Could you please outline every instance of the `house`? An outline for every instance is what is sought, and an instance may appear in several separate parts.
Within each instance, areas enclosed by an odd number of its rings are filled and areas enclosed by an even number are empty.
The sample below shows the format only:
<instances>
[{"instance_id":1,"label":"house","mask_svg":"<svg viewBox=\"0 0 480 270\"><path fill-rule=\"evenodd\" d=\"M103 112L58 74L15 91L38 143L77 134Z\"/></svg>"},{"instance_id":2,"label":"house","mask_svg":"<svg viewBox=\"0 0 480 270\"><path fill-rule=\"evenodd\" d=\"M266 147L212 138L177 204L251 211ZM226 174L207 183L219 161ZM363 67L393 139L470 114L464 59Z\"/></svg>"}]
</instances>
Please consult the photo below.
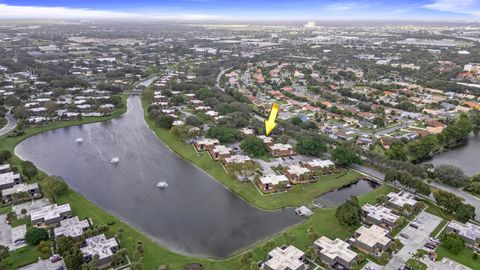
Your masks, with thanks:
<instances>
[{"instance_id":1,"label":"house","mask_svg":"<svg viewBox=\"0 0 480 270\"><path fill-rule=\"evenodd\" d=\"M222 160L225 165L234 164L238 164L253 163L253 160L249 157L245 155L233 155Z\"/></svg>"},{"instance_id":2,"label":"house","mask_svg":"<svg viewBox=\"0 0 480 270\"><path fill-rule=\"evenodd\" d=\"M293 147L294 146L292 146L288 144L281 144L280 143L271 145L267 146L268 150L273 157L281 157L295 155L296 153Z\"/></svg>"},{"instance_id":3,"label":"house","mask_svg":"<svg viewBox=\"0 0 480 270\"><path fill-rule=\"evenodd\" d=\"M33 183L29 184L21 183L23 184L18 184L13 186L12 188L6 189L2 191L2 201L5 203L14 203L32 199L40 198L42 195L38 183Z\"/></svg>"},{"instance_id":4,"label":"house","mask_svg":"<svg viewBox=\"0 0 480 270\"><path fill-rule=\"evenodd\" d=\"M448 224L445 229L448 232L454 233L458 235L464 240L465 244L465 245L473 247L478 246L480 245L480 226L476 225L472 223L468 222L464 224L454 220L453 220L448 223Z\"/></svg>"},{"instance_id":5,"label":"house","mask_svg":"<svg viewBox=\"0 0 480 270\"><path fill-rule=\"evenodd\" d=\"M278 247L268 253L267 259L263 265L263 269L268 270L306 270L307 268L306 264L302 261L305 259L305 253L291 245L284 247Z\"/></svg>"},{"instance_id":6,"label":"house","mask_svg":"<svg viewBox=\"0 0 480 270\"><path fill-rule=\"evenodd\" d=\"M356 253L350 249L350 245L346 242L338 238L332 240L324 236L322 236L313 243L313 246L318 256L319 260L328 265L333 269L352 269L352 262L354 262L357 257Z\"/></svg>"},{"instance_id":7,"label":"house","mask_svg":"<svg viewBox=\"0 0 480 270\"><path fill-rule=\"evenodd\" d=\"M383 136L378 139L379 144L385 149L388 150L393 143L396 142L401 141L398 139L393 137Z\"/></svg>"},{"instance_id":8,"label":"house","mask_svg":"<svg viewBox=\"0 0 480 270\"><path fill-rule=\"evenodd\" d=\"M304 164L305 167L314 172L319 171L320 171L323 173L331 172L333 168L334 170L335 168L335 163L329 160L314 159Z\"/></svg>"},{"instance_id":9,"label":"house","mask_svg":"<svg viewBox=\"0 0 480 270\"><path fill-rule=\"evenodd\" d=\"M87 263L91 261L95 255L99 256L97 264L97 269L103 269L109 267L112 261L113 254L118 251L119 247L118 243L115 238L111 238L107 239L104 234L94 236L85 240L86 246L81 248L81 253L82 251L84 257L84 261Z\"/></svg>"},{"instance_id":10,"label":"house","mask_svg":"<svg viewBox=\"0 0 480 270\"><path fill-rule=\"evenodd\" d=\"M273 139L270 137L268 137L264 135L258 135L260 136L256 136L260 139L268 146L270 146L274 144Z\"/></svg>"},{"instance_id":11,"label":"house","mask_svg":"<svg viewBox=\"0 0 480 270\"><path fill-rule=\"evenodd\" d=\"M216 139L207 139L209 138L205 139L197 140L194 144L195 147L197 151L208 151L214 149L215 146L219 144L219 141Z\"/></svg>"},{"instance_id":12,"label":"house","mask_svg":"<svg viewBox=\"0 0 480 270\"><path fill-rule=\"evenodd\" d=\"M241 131L245 136L246 137L250 137L255 136L255 133L253 129L246 128L242 128Z\"/></svg>"},{"instance_id":13,"label":"house","mask_svg":"<svg viewBox=\"0 0 480 270\"><path fill-rule=\"evenodd\" d=\"M287 186L289 184L289 180L285 175L281 175L269 174L262 177L260 177L259 182L258 181L260 187L264 192L268 192L275 191L278 186L279 185L283 185Z\"/></svg>"},{"instance_id":14,"label":"house","mask_svg":"<svg viewBox=\"0 0 480 270\"><path fill-rule=\"evenodd\" d=\"M311 172L309 168L298 166L300 165L290 165L292 166L288 166L285 170L284 173L293 185L294 184L305 182L308 182L311 178Z\"/></svg>"},{"instance_id":15,"label":"house","mask_svg":"<svg viewBox=\"0 0 480 270\"><path fill-rule=\"evenodd\" d=\"M209 150L209 152L211 156L214 160L221 160L230 157L232 149L223 145L215 145L214 148Z\"/></svg>"},{"instance_id":16,"label":"house","mask_svg":"<svg viewBox=\"0 0 480 270\"><path fill-rule=\"evenodd\" d=\"M391 238L389 236L389 231L376 225L372 225L372 226L368 228L364 226L362 226L355 231L353 245L358 248L358 249L371 254L377 254L387 250L392 242Z\"/></svg>"},{"instance_id":17,"label":"house","mask_svg":"<svg viewBox=\"0 0 480 270\"><path fill-rule=\"evenodd\" d=\"M4 165L0 165L0 174L6 173L10 171L10 164L2 164Z\"/></svg>"},{"instance_id":18,"label":"house","mask_svg":"<svg viewBox=\"0 0 480 270\"><path fill-rule=\"evenodd\" d=\"M410 206L413 210L416 206L418 202L414 199L414 195L408 192L404 191L401 191L397 193L391 192L388 194L386 196L388 200L388 205L394 209L398 211L402 211L405 205L406 206Z\"/></svg>"},{"instance_id":19,"label":"house","mask_svg":"<svg viewBox=\"0 0 480 270\"><path fill-rule=\"evenodd\" d=\"M32 225L38 225L36 226L45 225L58 225L61 220L71 217L72 211L69 204L60 205L54 204L52 205L48 205L36 210L30 212L30 216Z\"/></svg>"},{"instance_id":20,"label":"house","mask_svg":"<svg viewBox=\"0 0 480 270\"><path fill-rule=\"evenodd\" d=\"M0 176L0 190L11 188L15 185L20 184L21 179L20 174L16 174L13 172L7 172L5 173L1 173Z\"/></svg>"},{"instance_id":21,"label":"house","mask_svg":"<svg viewBox=\"0 0 480 270\"><path fill-rule=\"evenodd\" d=\"M396 226L396 223L400 216L395 215L392 210L388 208L381 205L374 206L368 203L362 206L362 213L364 218L366 222L377 225L390 230Z\"/></svg>"},{"instance_id":22,"label":"house","mask_svg":"<svg viewBox=\"0 0 480 270\"><path fill-rule=\"evenodd\" d=\"M83 220L78 220L80 219L77 216L63 220L60 221L60 226L56 228L54 228L54 236L56 240L57 240L62 237L71 237L75 239L76 241L80 241L81 239L82 234L90 228L90 223L87 219Z\"/></svg>"}]
</instances>

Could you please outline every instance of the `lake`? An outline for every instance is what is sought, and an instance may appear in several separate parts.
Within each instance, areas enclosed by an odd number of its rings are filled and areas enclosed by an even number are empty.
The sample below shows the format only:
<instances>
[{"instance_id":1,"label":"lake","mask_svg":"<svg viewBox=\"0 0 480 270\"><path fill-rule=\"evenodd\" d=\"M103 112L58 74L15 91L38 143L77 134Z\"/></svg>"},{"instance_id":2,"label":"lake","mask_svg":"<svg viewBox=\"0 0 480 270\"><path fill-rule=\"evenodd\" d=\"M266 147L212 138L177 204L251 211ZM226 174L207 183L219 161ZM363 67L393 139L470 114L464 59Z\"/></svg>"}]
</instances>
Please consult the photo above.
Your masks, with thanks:
<instances>
[{"instance_id":1,"label":"lake","mask_svg":"<svg viewBox=\"0 0 480 270\"><path fill-rule=\"evenodd\" d=\"M440 165L445 164L453 165L462 169L467 175L471 176L477 173L480 173L480 164L479 160L480 156L480 136L472 134L466 143L455 148L435 155L433 158L424 162L430 163L436 166Z\"/></svg>"},{"instance_id":2,"label":"lake","mask_svg":"<svg viewBox=\"0 0 480 270\"><path fill-rule=\"evenodd\" d=\"M28 138L16 147L15 152L22 159L31 161L48 174L62 176L70 186L100 207L113 214L153 238L161 245L181 254L219 258L224 258L259 241L269 237L285 228L301 222L302 218L296 216L292 208L279 211L265 211L255 208L233 193L206 173L178 156L162 143L146 124L139 96L131 96L128 100L128 110L124 115L111 121L64 128L50 131ZM165 181L169 184L168 188L162 190L154 186L160 181ZM120 161L116 165L109 163L113 157L118 157ZM75 143L76 138L83 138L83 144Z\"/></svg>"}]
</instances>

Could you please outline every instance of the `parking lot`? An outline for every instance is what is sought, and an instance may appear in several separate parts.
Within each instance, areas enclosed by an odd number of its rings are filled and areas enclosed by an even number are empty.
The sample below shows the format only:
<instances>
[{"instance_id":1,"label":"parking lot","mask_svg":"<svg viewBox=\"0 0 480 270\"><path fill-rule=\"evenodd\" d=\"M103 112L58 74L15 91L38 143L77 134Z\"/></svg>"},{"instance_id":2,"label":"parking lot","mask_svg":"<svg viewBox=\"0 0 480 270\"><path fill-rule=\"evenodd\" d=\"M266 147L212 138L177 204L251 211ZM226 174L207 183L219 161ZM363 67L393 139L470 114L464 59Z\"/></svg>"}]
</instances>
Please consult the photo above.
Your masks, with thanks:
<instances>
[{"instance_id":1,"label":"parking lot","mask_svg":"<svg viewBox=\"0 0 480 270\"><path fill-rule=\"evenodd\" d=\"M471 268L465 266L449 259L448 258L444 258L440 261L433 261L428 258L426 258L421 261L423 262L427 265L428 269L437 270L471 270Z\"/></svg>"},{"instance_id":2,"label":"parking lot","mask_svg":"<svg viewBox=\"0 0 480 270\"><path fill-rule=\"evenodd\" d=\"M54 263L50 262L50 260L46 259L48 260L40 260L37 262L33 264L25 266L26 267L19 268L19 270L55 270L62 269L62 266L64 270L65 268L63 259Z\"/></svg>"},{"instance_id":3,"label":"parking lot","mask_svg":"<svg viewBox=\"0 0 480 270\"><path fill-rule=\"evenodd\" d=\"M416 217L422 221L422 224L418 224L418 229L412 227L407 225L400 233L396 238L399 238L404 245L401 250L396 253L386 266L379 266L372 262L367 263L364 269L368 267L375 269L382 269L389 270L398 269L405 265L406 261L410 259L417 251L419 249L425 249L424 245L430 237L430 233L439 225L442 219L426 212L422 212ZM408 239L400 236L400 234L404 235L408 237Z\"/></svg>"},{"instance_id":4,"label":"parking lot","mask_svg":"<svg viewBox=\"0 0 480 270\"><path fill-rule=\"evenodd\" d=\"M6 221L6 215L1 215L0 218L0 245L7 246L11 251L25 246L27 245L23 243L21 244L16 244L15 241L20 239L24 239L24 237L26 233L26 225L16 226L18 227L12 228Z\"/></svg>"}]
</instances>

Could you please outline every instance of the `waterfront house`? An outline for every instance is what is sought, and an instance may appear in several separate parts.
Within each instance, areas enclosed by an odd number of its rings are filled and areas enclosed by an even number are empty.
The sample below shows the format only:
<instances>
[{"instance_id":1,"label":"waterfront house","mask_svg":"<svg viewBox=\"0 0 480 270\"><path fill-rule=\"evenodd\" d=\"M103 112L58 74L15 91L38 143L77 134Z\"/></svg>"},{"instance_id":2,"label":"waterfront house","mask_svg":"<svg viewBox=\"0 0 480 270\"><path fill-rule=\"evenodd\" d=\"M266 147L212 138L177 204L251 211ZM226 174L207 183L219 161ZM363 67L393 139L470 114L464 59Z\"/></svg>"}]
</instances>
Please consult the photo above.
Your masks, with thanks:
<instances>
[{"instance_id":1,"label":"waterfront house","mask_svg":"<svg viewBox=\"0 0 480 270\"><path fill-rule=\"evenodd\" d=\"M284 171L284 173L292 184L302 183L309 182L311 178L311 172L309 168L298 166L300 165L292 165L287 167Z\"/></svg>"},{"instance_id":2,"label":"waterfront house","mask_svg":"<svg viewBox=\"0 0 480 270\"><path fill-rule=\"evenodd\" d=\"M357 255L354 251L350 249L350 245L346 242L338 238L332 240L324 236L322 236L314 242L313 246L318 256L319 260L328 265L333 269L352 269L352 263L357 259Z\"/></svg>"},{"instance_id":3,"label":"waterfront house","mask_svg":"<svg viewBox=\"0 0 480 270\"><path fill-rule=\"evenodd\" d=\"M98 255L98 259L97 266L98 269L104 269L109 267L112 261L112 256L113 258L114 253L118 251L119 247L118 243L115 238L111 238L107 239L104 234L94 236L86 239L85 241L86 245L80 249L83 254L85 264L91 261L95 255Z\"/></svg>"},{"instance_id":4,"label":"waterfront house","mask_svg":"<svg viewBox=\"0 0 480 270\"><path fill-rule=\"evenodd\" d=\"M231 156L231 153L232 149L223 145L215 145L214 148L209 150L210 156L215 160L222 160Z\"/></svg>"},{"instance_id":5,"label":"waterfront house","mask_svg":"<svg viewBox=\"0 0 480 270\"><path fill-rule=\"evenodd\" d=\"M20 174L17 174L13 172L8 172L4 173L1 173L0 176L0 190L11 188L15 185L20 184L21 180L21 178Z\"/></svg>"},{"instance_id":6,"label":"waterfront house","mask_svg":"<svg viewBox=\"0 0 480 270\"><path fill-rule=\"evenodd\" d=\"M291 246L277 247L273 250L269 252L266 260L263 264L263 269L268 270L305 270L308 268L304 262L305 257L305 253L294 246L290 245Z\"/></svg>"},{"instance_id":7,"label":"waterfront house","mask_svg":"<svg viewBox=\"0 0 480 270\"><path fill-rule=\"evenodd\" d=\"M289 179L284 175L281 175L269 174L262 177L260 177L258 183L261 189L265 192L271 192L276 191L280 184L281 185L286 187L289 183Z\"/></svg>"},{"instance_id":8,"label":"waterfront house","mask_svg":"<svg viewBox=\"0 0 480 270\"><path fill-rule=\"evenodd\" d=\"M236 164L240 164L253 163L254 161L249 157L245 155L233 155L231 156L226 158L222 161L225 165Z\"/></svg>"},{"instance_id":9,"label":"waterfront house","mask_svg":"<svg viewBox=\"0 0 480 270\"><path fill-rule=\"evenodd\" d=\"M219 142L217 139L213 139L205 138L206 139L201 139L196 141L194 144L195 147L197 151L208 151L214 149L215 146L219 144Z\"/></svg>"},{"instance_id":10,"label":"waterfront house","mask_svg":"<svg viewBox=\"0 0 480 270\"><path fill-rule=\"evenodd\" d=\"M273 157L282 157L289 156L297 154L296 153L293 147L294 146L292 146L288 144L282 144L278 143L278 144L269 145L268 148L268 150Z\"/></svg>"},{"instance_id":11,"label":"waterfront house","mask_svg":"<svg viewBox=\"0 0 480 270\"><path fill-rule=\"evenodd\" d=\"M61 220L68 218L72 215L72 211L70 205L66 204L62 205L52 204L53 205L48 205L36 210L30 212L30 216L32 225L41 226L55 226L59 224Z\"/></svg>"},{"instance_id":12,"label":"waterfront house","mask_svg":"<svg viewBox=\"0 0 480 270\"><path fill-rule=\"evenodd\" d=\"M319 171L322 173L329 173L333 170L335 169L335 163L329 160L314 159L310 161L305 163L304 166L313 172L315 172Z\"/></svg>"},{"instance_id":13,"label":"waterfront house","mask_svg":"<svg viewBox=\"0 0 480 270\"><path fill-rule=\"evenodd\" d=\"M63 220L60 221L60 226L55 228L54 229L54 236L56 240L57 240L62 237L71 237L75 239L76 241L80 241L81 239L82 234L90 228L90 224L89 220L85 219L86 220L81 220L76 216L74 217Z\"/></svg>"},{"instance_id":14,"label":"waterfront house","mask_svg":"<svg viewBox=\"0 0 480 270\"><path fill-rule=\"evenodd\" d=\"M369 228L362 226L355 231L353 245L360 250L370 254L377 255L387 250L390 246L392 242L391 238L389 236L389 231L376 225L371 225Z\"/></svg>"}]
</instances>

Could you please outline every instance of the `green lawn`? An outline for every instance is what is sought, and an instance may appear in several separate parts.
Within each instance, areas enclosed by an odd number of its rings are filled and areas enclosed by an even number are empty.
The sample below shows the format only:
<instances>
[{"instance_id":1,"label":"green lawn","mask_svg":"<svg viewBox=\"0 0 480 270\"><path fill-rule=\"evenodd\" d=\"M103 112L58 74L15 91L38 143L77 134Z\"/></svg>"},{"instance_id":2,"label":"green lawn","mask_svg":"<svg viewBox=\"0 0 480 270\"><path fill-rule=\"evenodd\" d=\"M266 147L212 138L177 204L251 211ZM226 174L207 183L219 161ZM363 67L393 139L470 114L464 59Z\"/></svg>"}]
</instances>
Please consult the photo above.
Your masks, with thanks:
<instances>
[{"instance_id":1,"label":"green lawn","mask_svg":"<svg viewBox=\"0 0 480 270\"><path fill-rule=\"evenodd\" d=\"M28 224L30 221L31 220L27 217L24 218L16 219L11 222L11 226L13 227L17 227L21 225Z\"/></svg>"},{"instance_id":2,"label":"green lawn","mask_svg":"<svg viewBox=\"0 0 480 270\"><path fill-rule=\"evenodd\" d=\"M358 179L362 175L354 171L343 171L338 174L321 176L317 182L310 184L294 186L286 192L264 196L250 183L243 183L236 180L227 174L219 162L212 159L207 152L203 152L197 153L192 145L186 145L173 134L169 130L157 127L153 120L149 119L146 112L148 105L143 103L145 114L145 119L148 125L163 142L174 151L183 158L191 162L208 173L238 195L255 206L264 209L273 210L293 206L299 206L305 204L309 204L318 196L334 189L351 183Z\"/></svg>"},{"instance_id":3,"label":"green lawn","mask_svg":"<svg viewBox=\"0 0 480 270\"><path fill-rule=\"evenodd\" d=\"M431 237L437 237L437 236L449 221L446 220L442 220L440 223L430 234Z\"/></svg>"},{"instance_id":4,"label":"green lawn","mask_svg":"<svg viewBox=\"0 0 480 270\"><path fill-rule=\"evenodd\" d=\"M18 269L19 267L27 265L38 261L38 258L42 256L41 255L39 251L38 251L36 247L32 247L29 246L10 252L10 256L3 260L2 261L0 265L5 267L6 269L10 270Z\"/></svg>"},{"instance_id":5,"label":"green lawn","mask_svg":"<svg viewBox=\"0 0 480 270\"><path fill-rule=\"evenodd\" d=\"M464 247L458 254L453 254L448 250L444 247L441 245L436 249L436 253L438 254L438 260L440 260L445 257L455 261L473 269L477 270L480 269L480 259L476 260L473 259L473 255L474 253L472 249Z\"/></svg>"},{"instance_id":6,"label":"green lawn","mask_svg":"<svg viewBox=\"0 0 480 270\"><path fill-rule=\"evenodd\" d=\"M410 267L415 270L425 270L427 269L427 265L422 262L417 261L413 259L409 259L406 263L406 265Z\"/></svg>"}]
</instances>

